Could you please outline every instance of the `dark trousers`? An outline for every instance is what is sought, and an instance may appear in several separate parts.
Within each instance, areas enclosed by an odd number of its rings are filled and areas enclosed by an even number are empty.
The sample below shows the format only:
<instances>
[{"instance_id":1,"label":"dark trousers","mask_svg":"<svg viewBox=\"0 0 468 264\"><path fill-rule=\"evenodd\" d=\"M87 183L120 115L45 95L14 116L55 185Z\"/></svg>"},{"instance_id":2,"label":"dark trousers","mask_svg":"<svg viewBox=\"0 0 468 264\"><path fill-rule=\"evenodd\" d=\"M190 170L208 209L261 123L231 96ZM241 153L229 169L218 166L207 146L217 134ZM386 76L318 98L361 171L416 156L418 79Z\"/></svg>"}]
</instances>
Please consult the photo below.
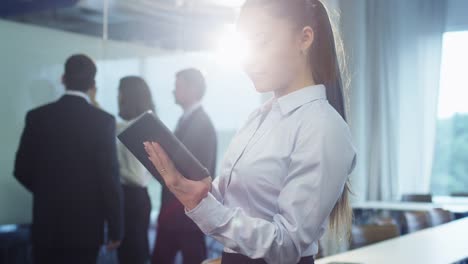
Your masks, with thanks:
<instances>
[{"instance_id":1,"label":"dark trousers","mask_svg":"<svg viewBox=\"0 0 468 264\"><path fill-rule=\"evenodd\" d=\"M222 264L266 264L266 262L262 259L252 259L240 254L227 253L223 252L222 257ZM298 264L314 264L314 260L313 256L310 256L306 257L302 257Z\"/></svg>"},{"instance_id":2,"label":"dark trousers","mask_svg":"<svg viewBox=\"0 0 468 264\"><path fill-rule=\"evenodd\" d=\"M124 237L118 251L119 264L142 264L147 262L150 255L149 248L148 233L151 208L151 202L146 188L126 185L123 185L124 203Z\"/></svg>"},{"instance_id":3,"label":"dark trousers","mask_svg":"<svg viewBox=\"0 0 468 264\"><path fill-rule=\"evenodd\" d=\"M99 248L52 248L37 246L33 246L33 256L34 264L65 264L63 263L72 264L96 264L98 253Z\"/></svg>"},{"instance_id":4,"label":"dark trousers","mask_svg":"<svg viewBox=\"0 0 468 264\"><path fill-rule=\"evenodd\" d=\"M183 264L199 264L206 259L206 247L204 234L200 230L184 229L175 230L177 229L170 227L158 226L156 241L152 261L153 264L173 264L178 251L181 251L183 258Z\"/></svg>"}]
</instances>

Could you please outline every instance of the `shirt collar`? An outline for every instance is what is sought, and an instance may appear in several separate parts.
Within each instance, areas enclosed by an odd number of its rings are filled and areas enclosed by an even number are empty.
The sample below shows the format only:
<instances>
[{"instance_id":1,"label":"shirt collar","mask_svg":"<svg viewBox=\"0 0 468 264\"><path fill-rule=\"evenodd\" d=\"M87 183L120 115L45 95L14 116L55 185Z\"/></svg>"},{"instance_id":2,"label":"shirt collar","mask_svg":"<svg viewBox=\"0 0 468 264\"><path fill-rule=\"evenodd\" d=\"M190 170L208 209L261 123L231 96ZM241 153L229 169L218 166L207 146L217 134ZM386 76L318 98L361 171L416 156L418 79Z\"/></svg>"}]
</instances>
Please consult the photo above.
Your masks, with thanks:
<instances>
[{"instance_id":1,"label":"shirt collar","mask_svg":"<svg viewBox=\"0 0 468 264\"><path fill-rule=\"evenodd\" d=\"M322 99L326 99L326 89L324 85L320 84L318 85L314 85L306 87L286 95L273 100L277 102L282 115L285 115L305 104L313 101Z\"/></svg>"},{"instance_id":2,"label":"shirt collar","mask_svg":"<svg viewBox=\"0 0 468 264\"><path fill-rule=\"evenodd\" d=\"M185 110L183 115L183 119L187 118L188 117L194 112L199 109L202 105L201 101L199 101L197 102Z\"/></svg>"},{"instance_id":3,"label":"shirt collar","mask_svg":"<svg viewBox=\"0 0 468 264\"><path fill-rule=\"evenodd\" d=\"M88 94L85 93L80 91L70 90L66 90L65 93L65 95L77 96L82 98L86 100L89 103L91 103L90 99L88 95Z\"/></svg>"}]
</instances>

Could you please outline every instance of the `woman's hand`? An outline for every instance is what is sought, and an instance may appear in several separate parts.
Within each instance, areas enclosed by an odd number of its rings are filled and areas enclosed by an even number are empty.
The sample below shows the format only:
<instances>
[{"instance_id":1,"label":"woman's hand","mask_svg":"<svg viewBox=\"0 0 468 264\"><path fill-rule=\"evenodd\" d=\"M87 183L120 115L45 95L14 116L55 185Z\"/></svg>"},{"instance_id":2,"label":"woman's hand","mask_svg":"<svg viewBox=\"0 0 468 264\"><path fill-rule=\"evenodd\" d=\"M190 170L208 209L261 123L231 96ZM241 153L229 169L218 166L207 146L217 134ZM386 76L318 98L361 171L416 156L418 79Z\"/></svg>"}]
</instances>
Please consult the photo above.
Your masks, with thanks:
<instances>
[{"instance_id":1,"label":"woman's hand","mask_svg":"<svg viewBox=\"0 0 468 264\"><path fill-rule=\"evenodd\" d=\"M162 147L157 142L144 142L145 149L149 156L149 158L164 180L165 184L169 189L185 207L188 211L194 208L199 204L202 199L206 197L211 188L211 176L201 181L194 181L186 179L175 167L172 161Z\"/></svg>"}]
</instances>

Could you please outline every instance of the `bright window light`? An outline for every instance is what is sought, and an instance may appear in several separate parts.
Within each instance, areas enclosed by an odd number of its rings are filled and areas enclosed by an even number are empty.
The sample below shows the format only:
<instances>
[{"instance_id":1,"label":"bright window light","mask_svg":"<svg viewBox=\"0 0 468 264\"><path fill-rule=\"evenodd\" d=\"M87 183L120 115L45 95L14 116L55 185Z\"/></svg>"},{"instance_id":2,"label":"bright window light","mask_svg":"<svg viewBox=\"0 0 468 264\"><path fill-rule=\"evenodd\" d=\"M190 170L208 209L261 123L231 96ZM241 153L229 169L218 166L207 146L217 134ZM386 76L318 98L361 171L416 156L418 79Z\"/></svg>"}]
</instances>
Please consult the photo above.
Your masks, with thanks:
<instances>
[{"instance_id":1,"label":"bright window light","mask_svg":"<svg viewBox=\"0 0 468 264\"><path fill-rule=\"evenodd\" d=\"M216 48L216 56L218 61L223 64L228 65L241 66L245 62L249 55L249 49L248 40L241 33L237 31L234 25L227 25L218 36Z\"/></svg>"},{"instance_id":2,"label":"bright window light","mask_svg":"<svg viewBox=\"0 0 468 264\"><path fill-rule=\"evenodd\" d=\"M230 7L240 7L244 4L245 0L211 0L211 1L213 4L225 6Z\"/></svg>"},{"instance_id":3,"label":"bright window light","mask_svg":"<svg viewBox=\"0 0 468 264\"><path fill-rule=\"evenodd\" d=\"M448 32L444 34L443 43L443 49L441 74L439 98L438 115L439 119L449 118L458 113L468 113L468 78L468 31L462 31L458 32Z\"/></svg>"},{"instance_id":4,"label":"bright window light","mask_svg":"<svg viewBox=\"0 0 468 264\"><path fill-rule=\"evenodd\" d=\"M468 51L468 31L461 31L459 32L449 32L444 34L443 43L440 87L437 128L434 153L431 183L431 193L438 195L449 195L453 193L463 193L468 192L468 152Z\"/></svg>"}]
</instances>

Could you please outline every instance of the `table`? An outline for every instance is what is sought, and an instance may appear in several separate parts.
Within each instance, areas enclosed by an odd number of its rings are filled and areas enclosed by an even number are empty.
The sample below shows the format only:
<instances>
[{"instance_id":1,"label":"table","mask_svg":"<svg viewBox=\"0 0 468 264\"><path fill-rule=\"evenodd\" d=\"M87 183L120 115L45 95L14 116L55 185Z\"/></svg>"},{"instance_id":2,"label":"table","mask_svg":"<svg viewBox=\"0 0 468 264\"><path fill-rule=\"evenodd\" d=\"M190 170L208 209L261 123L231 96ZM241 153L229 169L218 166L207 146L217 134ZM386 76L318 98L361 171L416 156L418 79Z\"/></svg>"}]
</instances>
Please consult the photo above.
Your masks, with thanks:
<instances>
[{"instance_id":1,"label":"table","mask_svg":"<svg viewBox=\"0 0 468 264\"><path fill-rule=\"evenodd\" d=\"M357 202L351 205L355 209L367 209L384 210L407 211L428 211L437 208L441 208L450 211L454 213L464 213L468 212L468 202L465 203L461 202L436 202L430 203L414 202L388 201L367 201L365 202Z\"/></svg>"},{"instance_id":2,"label":"table","mask_svg":"<svg viewBox=\"0 0 468 264\"><path fill-rule=\"evenodd\" d=\"M396 264L394 263L405 264L421 263L428 264L438 264L451 263L468 258L468 217L442 225L426 229L396 238L388 240L371 245L332 256L316 260L315 264L327 264L335 262L351 263L380 264Z\"/></svg>"}]
</instances>

